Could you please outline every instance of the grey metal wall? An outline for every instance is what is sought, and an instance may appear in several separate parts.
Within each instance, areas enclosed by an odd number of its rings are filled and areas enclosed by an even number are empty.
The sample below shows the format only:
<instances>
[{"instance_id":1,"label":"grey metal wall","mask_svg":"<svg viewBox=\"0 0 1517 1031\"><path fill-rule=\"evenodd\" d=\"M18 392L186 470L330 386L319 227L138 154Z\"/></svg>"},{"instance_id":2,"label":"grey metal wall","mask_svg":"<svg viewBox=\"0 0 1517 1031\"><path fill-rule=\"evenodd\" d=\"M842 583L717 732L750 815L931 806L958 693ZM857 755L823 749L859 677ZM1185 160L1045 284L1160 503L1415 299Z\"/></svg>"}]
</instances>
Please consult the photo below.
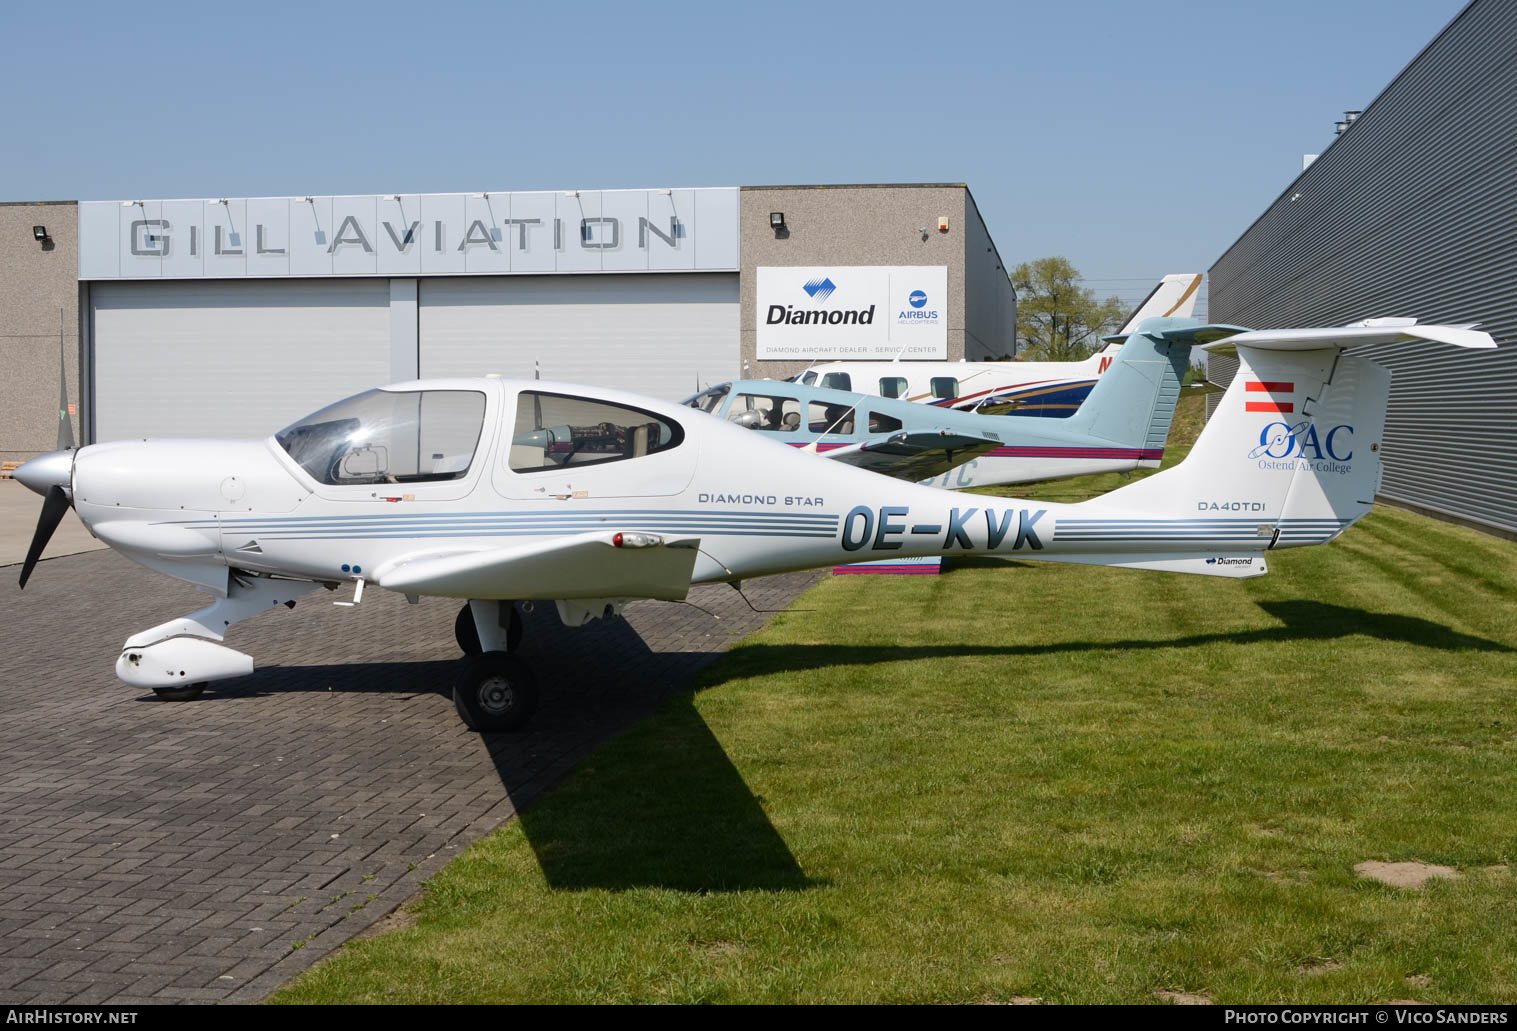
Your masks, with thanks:
<instances>
[{"instance_id":1,"label":"grey metal wall","mask_svg":"<svg viewBox=\"0 0 1517 1031\"><path fill-rule=\"evenodd\" d=\"M1394 372L1384 446L1384 497L1507 531L1517 531L1517 214L1517 5L1507 0L1474 0L1412 62L1340 137L1276 199L1210 269L1210 320L1262 328L1342 324L1372 316L1414 316L1425 322L1481 322L1504 346L1496 352L1459 352L1432 344L1377 348L1373 358Z\"/></svg>"}]
</instances>

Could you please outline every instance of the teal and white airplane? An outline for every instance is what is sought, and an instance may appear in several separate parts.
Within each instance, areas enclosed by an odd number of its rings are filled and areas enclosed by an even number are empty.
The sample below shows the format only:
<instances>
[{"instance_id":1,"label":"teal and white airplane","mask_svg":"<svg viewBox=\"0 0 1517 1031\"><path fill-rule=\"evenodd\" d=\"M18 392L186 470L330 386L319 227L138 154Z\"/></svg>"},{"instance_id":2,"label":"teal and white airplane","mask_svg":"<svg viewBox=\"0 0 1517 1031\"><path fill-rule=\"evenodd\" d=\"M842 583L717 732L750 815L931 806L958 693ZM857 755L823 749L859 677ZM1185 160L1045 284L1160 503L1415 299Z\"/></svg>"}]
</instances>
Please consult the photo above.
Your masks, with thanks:
<instances>
[{"instance_id":1,"label":"teal and white airplane","mask_svg":"<svg viewBox=\"0 0 1517 1031\"><path fill-rule=\"evenodd\" d=\"M990 362L899 360L840 361L816 364L795 378L804 385L867 393L940 407L1030 417L1061 419L1073 414L1112 365L1125 337L1151 317L1191 317L1203 276L1199 273L1175 273L1164 276L1130 315L1116 335L1105 339L1106 346L1083 361L1063 362L1000 361Z\"/></svg>"},{"instance_id":2,"label":"teal and white airplane","mask_svg":"<svg viewBox=\"0 0 1517 1031\"><path fill-rule=\"evenodd\" d=\"M612 616L633 599L683 600L691 585L886 558L988 555L1234 577L1263 575L1267 551L1328 542L1370 511L1381 474L1381 441L1390 374L1350 347L1421 339L1483 349L1495 342L1473 329L1381 320L1347 328L1250 332L1211 327L1239 357L1239 372L1189 456L1174 467L1079 505L970 496L884 477L800 450L699 411L618 391L538 381L448 379L396 384L339 401L260 441L132 440L55 451L24 464L14 476L46 499L20 578L23 587L69 506L96 537L148 568L191 583L212 597L210 606L127 638L114 666L121 681L174 700L195 697L210 682L253 674L253 658L219 643L242 620L287 607L319 587L350 586L357 607L367 584L406 595L464 599L454 632L465 655L452 682L455 706L476 730L511 730L525 725L539 697L533 672L512 651L521 632L515 601L553 601L566 625ZM1206 330L1186 325L1179 339L1200 340Z\"/></svg>"},{"instance_id":3,"label":"teal and white airplane","mask_svg":"<svg viewBox=\"0 0 1517 1031\"><path fill-rule=\"evenodd\" d=\"M1224 332L1190 318L1150 318L1128 336L1109 368L1070 418L1032 419L945 408L790 382L746 380L720 384L685 400L686 404L797 448L809 449L837 461L903 479L953 489L1022 483L1045 479L1159 467L1193 344L1218 338Z\"/></svg>"}]
</instances>

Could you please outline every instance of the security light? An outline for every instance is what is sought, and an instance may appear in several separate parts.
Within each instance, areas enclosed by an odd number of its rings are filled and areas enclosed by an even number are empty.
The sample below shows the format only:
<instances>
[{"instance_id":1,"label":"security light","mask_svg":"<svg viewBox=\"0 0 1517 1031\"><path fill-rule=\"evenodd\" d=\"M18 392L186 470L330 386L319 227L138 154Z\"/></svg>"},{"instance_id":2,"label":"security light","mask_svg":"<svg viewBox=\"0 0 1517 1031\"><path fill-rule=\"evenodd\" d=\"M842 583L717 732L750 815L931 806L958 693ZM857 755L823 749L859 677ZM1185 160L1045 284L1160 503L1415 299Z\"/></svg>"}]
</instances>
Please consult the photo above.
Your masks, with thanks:
<instances>
[{"instance_id":1,"label":"security light","mask_svg":"<svg viewBox=\"0 0 1517 1031\"><path fill-rule=\"evenodd\" d=\"M32 228L34 239L40 243L46 242L49 239L47 230L44 225L34 225Z\"/></svg>"},{"instance_id":2,"label":"security light","mask_svg":"<svg viewBox=\"0 0 1517 1031\"><path fill-rule=\"evenodd\" d=\"M784 212L771 212L769 217L771 228L775 230L781 230L786 228Z\"/></svg>"}]
</instances>

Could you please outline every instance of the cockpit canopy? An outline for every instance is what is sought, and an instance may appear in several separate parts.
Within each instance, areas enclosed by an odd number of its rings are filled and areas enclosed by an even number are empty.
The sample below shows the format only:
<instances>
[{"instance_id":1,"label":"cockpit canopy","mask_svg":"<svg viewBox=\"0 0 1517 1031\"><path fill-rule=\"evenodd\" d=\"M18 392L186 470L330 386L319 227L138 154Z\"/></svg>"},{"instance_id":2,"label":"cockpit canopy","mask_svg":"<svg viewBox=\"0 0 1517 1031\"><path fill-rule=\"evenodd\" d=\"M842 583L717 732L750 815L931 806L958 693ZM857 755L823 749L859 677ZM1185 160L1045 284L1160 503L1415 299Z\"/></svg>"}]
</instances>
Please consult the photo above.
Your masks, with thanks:
<instances>
[{"instance_id":1,"label":"cockpit canopy","mask_svg":"<svg viewBox=\"0 0 1517 1031\"><path fill-rule=\"evenodd\" d=\"M275 435L276 442L317 482L330 485L394 484L451 480L463 478L471 466L483 427L486 399L484 392L465 390L396 391L375 389L347 398L295 422Z\"/></svg>"},{"instance_id":2,"label":"cockpit canopy","mask_svg":"<svg viewBox=\"0 0 1517 1031\"><path fill-rule=\"evenodd\" d=\"M715 414L731 388L731 383L722 383L704 390L682 401L682 405L708 413Z\"/></svg>"}]
</instances>

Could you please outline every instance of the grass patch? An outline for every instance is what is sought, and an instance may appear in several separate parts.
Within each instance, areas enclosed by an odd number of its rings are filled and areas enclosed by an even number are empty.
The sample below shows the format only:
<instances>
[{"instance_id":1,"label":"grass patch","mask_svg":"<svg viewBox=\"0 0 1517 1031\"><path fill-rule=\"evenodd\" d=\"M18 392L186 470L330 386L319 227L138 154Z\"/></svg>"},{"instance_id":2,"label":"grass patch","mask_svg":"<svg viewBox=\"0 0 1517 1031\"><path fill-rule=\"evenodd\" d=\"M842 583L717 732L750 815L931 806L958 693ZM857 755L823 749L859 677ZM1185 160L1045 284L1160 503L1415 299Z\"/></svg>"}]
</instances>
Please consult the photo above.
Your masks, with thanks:
<instances>
[{"instance_id":1,"label":"grass patch","mask_svg":"<svg viewBox=\"0 0 1517 1031\"><path fill-rule=\"evenodd\" d=\"M991 1002L1031 996L1047 1002L1140 1002L1193 993L1221 1002L1517 1001L1517 895L1505 870L1517 848L1517 615L1517 546L1407 513L1381 509L1333 545L1271 554L1269 577L1241 581L987 559L953 562L942 577L832 577L705 673L701 687L598 751L563 788L469 850L430 882L411 927L347 945L276 996L279 1002ZM1354 864L1367 860L1443 863L1463 876L1402 890L1356 877ZM1003 492L1069 500L1116 485L1105 477ZM1197 422L1198 390L1183 401L1176 435Z\"/></svg>"}]
</instances>

